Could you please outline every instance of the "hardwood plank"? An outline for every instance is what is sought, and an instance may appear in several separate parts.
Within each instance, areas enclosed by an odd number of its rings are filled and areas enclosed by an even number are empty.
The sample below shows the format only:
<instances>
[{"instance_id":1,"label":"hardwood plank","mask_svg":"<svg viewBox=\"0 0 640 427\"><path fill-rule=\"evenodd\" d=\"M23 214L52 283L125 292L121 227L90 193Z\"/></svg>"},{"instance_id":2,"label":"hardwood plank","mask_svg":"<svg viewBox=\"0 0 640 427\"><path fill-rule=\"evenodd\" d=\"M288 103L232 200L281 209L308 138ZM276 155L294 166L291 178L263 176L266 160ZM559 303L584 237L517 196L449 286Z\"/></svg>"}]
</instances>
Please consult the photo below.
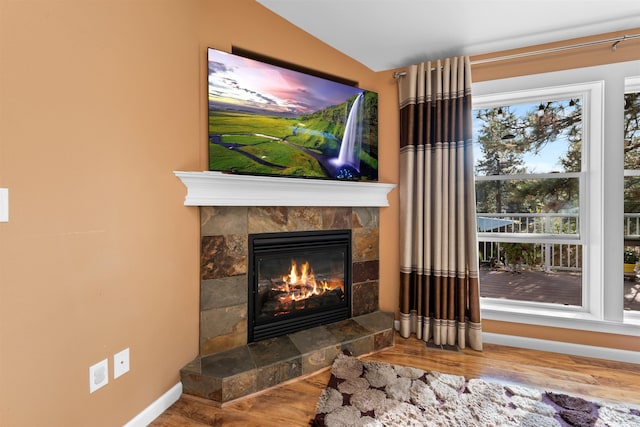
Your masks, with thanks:
<instances>
[{"instance_id":1,"label":"hardwood plank","mask_svg":"<svg viewBox=\"0 0 640 427\"><path fill-rule=\"evenodd\" d=\"M526 385L552 391L567 393L590 399L634 404L640 407L640 365L495 345L485 344L483 353L467 349L457 352L427 348L423 342L414 338L404 339L396 335L394 347L362 358L432 370L507 383ZM280 385L251 396L221 405L214 402L192 396L184 395L164 413L151 423L150 427L249 426L273 427L292 426L306 426L314 415L316 402L329 379L330 373L328 369L318 373Z\"/></svg>"}]
</instances>

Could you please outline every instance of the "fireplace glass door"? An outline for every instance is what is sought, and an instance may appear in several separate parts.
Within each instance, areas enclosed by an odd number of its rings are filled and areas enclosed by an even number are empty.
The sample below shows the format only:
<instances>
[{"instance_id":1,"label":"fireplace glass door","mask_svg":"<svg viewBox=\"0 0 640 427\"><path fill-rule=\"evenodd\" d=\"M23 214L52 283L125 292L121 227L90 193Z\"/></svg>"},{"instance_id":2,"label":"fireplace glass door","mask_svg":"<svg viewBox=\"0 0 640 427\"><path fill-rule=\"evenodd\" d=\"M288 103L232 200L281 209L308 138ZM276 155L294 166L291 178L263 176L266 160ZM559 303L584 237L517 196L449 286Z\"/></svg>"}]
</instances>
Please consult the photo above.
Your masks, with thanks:
<instances>
[{"instance_id":1,"label":"fireplace glass door","mask_svg":"<svg viewBox=\"0 0 640 427\"><path fill-rule=\"evenodd\" d=\"M296 232L257 234L249 236L249 318L248 341L251 342L282 335L345 319L350 318L351 272L351 230L330 230L328 231Z\"/></svg>"}]
</instances>

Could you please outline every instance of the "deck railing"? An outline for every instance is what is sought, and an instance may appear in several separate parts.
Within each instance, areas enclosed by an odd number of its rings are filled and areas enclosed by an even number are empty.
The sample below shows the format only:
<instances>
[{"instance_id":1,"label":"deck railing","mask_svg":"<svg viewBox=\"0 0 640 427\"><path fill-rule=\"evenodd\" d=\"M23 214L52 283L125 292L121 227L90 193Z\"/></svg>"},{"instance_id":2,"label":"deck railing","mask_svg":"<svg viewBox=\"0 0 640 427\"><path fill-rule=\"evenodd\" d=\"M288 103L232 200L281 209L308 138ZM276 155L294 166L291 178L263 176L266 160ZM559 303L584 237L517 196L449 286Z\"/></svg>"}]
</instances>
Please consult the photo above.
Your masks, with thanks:
<instances>
[{"instance_id":1,"label":"deck railing","mask_svg":"<svg viewBox=\"0 0 640 427\"><path fill-rule=\"evenodd\" d=\"M578 215L569 213L542 213L538 214L518 213L478 213L478 235L480 260L482 264L492 266L500 265L507 268L516 269L522 266L548 271L582 271L582 245L579 234L580 226ZM640 232L640 213L625 213L624 218L624 239L637 239Z\"/></svg>"}]
</instances>

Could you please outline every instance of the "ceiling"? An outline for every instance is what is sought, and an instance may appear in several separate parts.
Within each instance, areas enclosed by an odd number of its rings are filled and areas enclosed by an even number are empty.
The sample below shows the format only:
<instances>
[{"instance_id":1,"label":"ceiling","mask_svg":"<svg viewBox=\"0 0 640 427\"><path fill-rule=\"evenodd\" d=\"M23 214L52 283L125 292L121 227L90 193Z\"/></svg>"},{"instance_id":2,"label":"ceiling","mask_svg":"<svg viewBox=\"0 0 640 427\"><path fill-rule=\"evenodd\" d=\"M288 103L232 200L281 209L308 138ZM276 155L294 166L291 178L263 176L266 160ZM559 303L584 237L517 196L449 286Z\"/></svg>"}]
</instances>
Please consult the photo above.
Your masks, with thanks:
<instances>
[{"instance_id":1,"label":"ceiling","mask_svg":"<svg viewBox=\"0 0 640 427\"><path fill-rule=\"evenodd\" d=\"M474 55L626 29L640 28L640 0L366 0L256 0L261 4L303 30L375 71L388 70L430 60L459 55Z\"/></svg>"}]
</instances>

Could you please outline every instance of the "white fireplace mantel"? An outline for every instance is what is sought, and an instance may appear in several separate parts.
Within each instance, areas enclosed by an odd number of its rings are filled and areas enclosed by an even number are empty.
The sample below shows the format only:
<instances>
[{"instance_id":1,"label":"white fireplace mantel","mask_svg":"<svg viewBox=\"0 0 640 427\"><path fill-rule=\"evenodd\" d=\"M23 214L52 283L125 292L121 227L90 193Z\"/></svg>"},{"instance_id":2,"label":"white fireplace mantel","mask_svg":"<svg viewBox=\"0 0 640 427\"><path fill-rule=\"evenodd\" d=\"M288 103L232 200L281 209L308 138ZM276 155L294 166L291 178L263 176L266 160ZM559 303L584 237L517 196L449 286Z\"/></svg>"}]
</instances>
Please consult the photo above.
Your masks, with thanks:
<instances>
[{"instance_id":1,"label":"white fireplace mantel","mask_svg":"<svg viewBox=\"0 0 640 427\"><path fill-rule=\"evenodd\" d=\"M175 175L180 179L187 188L184 206L294 206L381 207L389 206L387 195L397 185L387 183L346 181L277 177L227 174L213 171L195 172L174 171Z\"/></svg>"}]
</instances>

